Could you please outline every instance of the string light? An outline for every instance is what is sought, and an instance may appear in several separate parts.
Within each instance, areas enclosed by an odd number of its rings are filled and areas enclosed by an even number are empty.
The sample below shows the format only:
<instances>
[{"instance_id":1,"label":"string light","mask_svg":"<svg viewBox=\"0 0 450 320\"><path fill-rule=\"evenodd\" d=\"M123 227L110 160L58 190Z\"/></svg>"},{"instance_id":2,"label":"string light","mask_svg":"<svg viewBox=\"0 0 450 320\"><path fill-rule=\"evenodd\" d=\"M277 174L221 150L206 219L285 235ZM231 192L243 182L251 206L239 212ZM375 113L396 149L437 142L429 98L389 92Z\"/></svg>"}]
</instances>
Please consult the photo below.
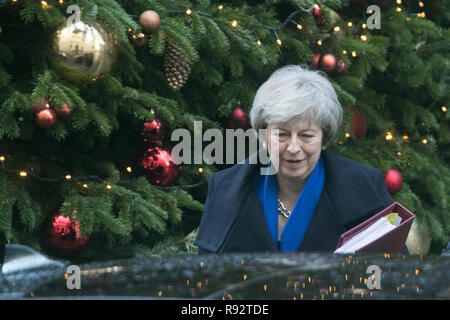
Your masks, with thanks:
<instances>
[{"instance_id":1,"label":"string light","mask_svg":"<svg viewBox=\"0 0 450 320\"><path fill-rule=\"evenodd\" d=\"M22 171L18 174L22 177L27 177L27 172L23 171Z\"/></svg>"},{"instance_id":2,"label":"string light","mask_svg":"<svg viewBox=\"0 0 450 320\"><path fill-rule=\"evenodd\" d=\"M352 22L348 22L347 25L348 27L352 27L353 25L353 23Z\"/></svg>"},{"instance_id":3,"label":"string light","mask_svg":"<svg viewBox=\"0 0 450 320\"><path fill-rule=\"evenodd\" d=\"M355 51L352 51L352 57L356 57L357 55Z\"/></svg>"},{"instance_id":4,"label":"string light","mask_svg":"<svg viewBox=\"0 0 450 320\"><path fill-rule=\"evenodd\" d=\"M362 41L367 41L367 36L365 35L361 35L360 37Z\"/></svg>"},{"instance_id":5,"label":"string light","mask_svg":"<svg viewBox=\"0 0 450 320\"><path fill-rule=\"evenodd\" d=\"M396 0L396 3L400 5L402 2L401 0Z\"/></svg>"},{"instance_id":6,"label":"string light","mask_svg":"<svg viewBox=\"0 0 450 320\"><path fill-rule=\"evenodd\" d=\"M111 190L112 188L112 186L108 184L106 187L106 189Z\"/></svg>"},{"instance_id":7,"label":"string light","mask_svg":"<svg viewBox=\"0 0 450 320\"><path fill-rule=\"evenodd\" d=\"M66 180L71 180L72 179L71 175L66 175L65 179L66 177Z\"/></svg>"},{"instance_id":8,"label":"string light","mask_svg":"<svg viewBox=\"0 0 450 320\"><path fill-rule=\"evenodd\" d=\"M127 172L131 173L132 172L132 168L131 167L127 167L126 170Z\"/></svg>"},{"instance_id":9,"label":"string light","mask_svg":"<svg viewBox=\"0 0 450 320\"><path fill-rule=\"evenodd\" d=\"M317 43L320 47L322 44L322 40L318 40Z\"/></svg>"},{"instance_id":10,"label":"string light","mask_svg":"<svg viewBox=\"0 0 450 320\"><path fill-rule=\"evenodd\" d=\"M61 6L64 2L64 0L59 0L59 4L61 4Z\"/></svg>"},{"instance_id":11,"label":"string light","mask_svg":"<svg viewBox=\"0 0 450 320\"><path fill-rule=\"evenodd\" d=\"M424 144L427 144L428 143L427 139L422 139L422 141L420 141Z\"/></svg>"},{"instance_id":12,"label":"string light","mask_svg":"<svg viewBox=\"0 0 450 320\"><path fill-rule=\"evenodd\" d=\"M300 30L302 29L302 25L301 24L297 24L297 29Z\"/></svg>"},{"instance_id":13,"label":"string light","mask_svg":"<svg viewBox=\"0 0 450 320\"><path fill-rule=\"evenodd\" d=\"M203 173L203 168L200 168L198 169L199 173Z\"/></svg>"},{"instance_id":14,"label":"string light","mask_svg":"<svg viewBox=\"0 0 450 320\"><path fill-rule=\"evenodd\" d=\"M262 44L260 40L257 40L257 45L259 46L263 45Z\"/></svg>"},{"instance_id":15,"label":"string light","mask_svg":"<svg viewBox=\"0 0 450 320\"><path fill-rule=\"evenodd\" d=\"M223 9L223 5L219 5L218 8L218 10L222 10Z\"/></svg>"},{"instance_id":16,"label":"string light","mask_svg":"<svg viewBox=\"0 0 450 320\"><path fill-rule=\"evenodd\" d=\"M345 137L348 138L350 137L350 133L345 133Z\"/></svg>"},{"instance_id":17,"label":"string light","mask_svg":"<svg viewBox=\"0 0 450 320\"><path fill-rule=\"evenodd\" d=\"M188 9L184 12L188 15L192 14L192 11L189 9Z\"/></svg>"},{"instance_id":18,"label":"string light","mask_svg":"<svg viewBox=\"0 0 450 320\"><path fill-rule=\"evenodd\" d=\"M446 112L447 110L448 109L444 106L442 106L441 110L443 111L441 112Z\"/></svg>"},{"instance_id":19,"label":"string light","mask_svg":"<svg viewBox=\"0 0 450 320\"><path fill-rule=\"evenodd\" d=\"M419 7L422 7L420 8L424 7L424 4L421 0L419 3Z\"/></svg>"},{"instance_id":20,"label":"string light","mask_svg":"<svg viewBox=\"0 0 450 320\"><path fill-rule=\"evenodd\" d=\"M276 41L279 46L283 45L282 44L282 41L280 39L276 39L278 40Z\"/></svg>"},{"instance_id":21,"label":"string light","mask_svg":"<svg viewBox=\"0 0 450 320\"><path fill-rule=\"evenodd\" d=\"M385 138L387 141L393 140L393 136L391 132L387 132Z\"/></svg>"},{"instance_id":22,"label":"string light","mask_svg":"<svg viewBox=\"0 0 450 320\"><path fill-rule=\"evenodd\" d=\"M402 140L406 142L407 142L409 138L407 135L403 135L405 136L402 136Z\"/></svg>"},{"instance_id":23,"label":"string light","mask_svg":"<svg viewBox=\"0 0 450 320\"><path fill-rule=\"evenodd\" d=\"M338 26L334 27L334 31L337 32L341 31L340 30L340 28L341 27Z\"/></svg>"},{"instance_id":24,"label":"string light","mask_svg":"<svg viewBox=\"0 0 450 320\"><path fill-rule=\"evenodd\" d=\"M46 1L41 1L41 4L44 9L47 9L49 7Z\"/></svg>"},{"instance_id":25,"label":"string light","mask_svg":"<svg viewBox=\"0 0 450 320\"><path fill-rule=\"evenodd\" d=\"M0 160L1 162L5 161L5 157L4 156L0 156Z\"/></svg>"},{"instance_id":26,"label":"string light","mask_svg":"<svg viewBox=\"0 0 450 320\"><path fill-rule=\"evenodd\" d=\"M344 49L342 52L345 56L347 54L347 50Z\"/></svg>"},{"instance_id":27,"label":"string light","mask_svg":"<svg viewBox=\"0 0 450 320\"><path fill-rule=\"evenodd\" d=\"M397 7L396 10L397 12L401 12L403 10L399 7Z\"/></svg>"},{"instance_id":28,"label":"string light","mask_svg":"<svg viewBox=\"0 0 450 320\"><path fill-rule=\"evenodd\" d=\"M88 185L87 184L83 184L83 188L87 189L88 187Z\"/></svg>"},{"instance_id":29,"label":"string light","mask_svg":"<svg viewBox=\"0 0 450 320\"><path fill-rule=\"evenodd\" d=\"M367 26L364 22L362 25L363 30L364 29L368 28L367 27Z\"/></svg>"},{"instance_id":30,"label":"string light","mask_svg":"<svg viewBox=\"0 0 450 320\"><path fill-rule=\"evenodd\" d=\"M233 20L231 24L233 28L234 27L237 27L238 23L236 20Z\"/></svg>"}]
</instances>

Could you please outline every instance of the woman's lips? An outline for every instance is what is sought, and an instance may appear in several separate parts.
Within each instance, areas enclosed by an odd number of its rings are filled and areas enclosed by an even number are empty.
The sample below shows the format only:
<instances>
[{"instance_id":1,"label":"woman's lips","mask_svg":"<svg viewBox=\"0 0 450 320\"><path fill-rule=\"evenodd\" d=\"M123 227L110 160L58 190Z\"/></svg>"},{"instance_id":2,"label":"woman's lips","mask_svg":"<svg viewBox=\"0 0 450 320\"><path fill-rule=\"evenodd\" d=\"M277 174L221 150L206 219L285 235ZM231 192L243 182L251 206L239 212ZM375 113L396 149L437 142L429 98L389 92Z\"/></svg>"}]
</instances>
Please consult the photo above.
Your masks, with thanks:
<instances>
[{"instance_id":1,"label":"woman's lips","mask_svg":"<svg viewBox=\"0 0 450 320\"><path fill-rule=\"evenodd\" d=\"M284 160L291 166L297 166L304 160Z\"/></svg>"}]
</instances>

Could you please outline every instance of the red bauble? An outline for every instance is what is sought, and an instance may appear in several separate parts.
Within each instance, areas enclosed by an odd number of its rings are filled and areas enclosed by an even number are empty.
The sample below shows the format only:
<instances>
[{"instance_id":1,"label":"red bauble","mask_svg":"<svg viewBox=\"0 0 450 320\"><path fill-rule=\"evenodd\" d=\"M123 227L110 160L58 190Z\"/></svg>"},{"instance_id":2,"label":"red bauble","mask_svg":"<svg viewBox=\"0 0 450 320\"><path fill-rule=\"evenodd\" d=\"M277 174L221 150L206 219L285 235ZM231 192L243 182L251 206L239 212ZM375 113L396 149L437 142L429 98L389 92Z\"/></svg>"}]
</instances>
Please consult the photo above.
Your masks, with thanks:
<instances>
[{"instance_id":1,"label":"red bauble","mask_svg":"<svg viewBox=\"0 0 450 320\"><path fill-rule=\"evenodd\" d=\"M32 109L33 113L37 114L39 112L43 110L48 109L50 108L50 104L48 100L46 99L45 99L40 102L33 104Z\"/></svg>"},{"instance_id":2,"label":"red bauble","mask_svg":"<svg viewBox=\"0 0 450 320\"><path fill-rule=\"evenodd\" d=\"M165 132L165 128L162 121L160 119L156 118L153 121L144 123L142 128L141 135L144 139L144 141L150 143L154 144L160 141L164 138Z\"/></svg>"},{"instance_id":3,"label":"red bauble","mask_svg":"<svg viewBox=\"0 0 450 320\"><path fill-rule=\"evenodd\" d=\"M36 113L36 124L43 128L49 128L56 124L57 120L57 116L54 110L50 108L46 108Z\"/></svg>"},{"instance_id":4,"label":"red bauble","mask_svg":"<svg viewBox=\"0 0 450 320\"><path fill-rule=\"evenodd\" d=\"M365 114L362 113L357 111L358 110L351 109L351 124L352 122L351 132L354 138L356 139L360 139L364 137L365 137L367 130L367 120Z\"/></svg>"},{"instance_id":5,"label":"red bauble","mask_svg":"<svg viewBox=\"0 0 450 320\"><path fill-rule=\"evenodd\" d=\"M249 121L248 119L241 108L235 108L232 112L228 119L227 124L228 124L228 128L233 129L247 129L249 126Z\"/></svg>"},{"instance_id":6,"label":"red bauble","mask_svg":"<svg viewBox=\"0 0 450 320\"><path fill-rule=\"evenodd\" d=\"M388 191L392 196L401 190L403 185L403 179L402 175L398 170L394 169L390 169L385 176L384 180Z\"/></svg>"},{"instance_id":7,"label":"red bauble","mask_svg":"<svg viewBox=\"0 0 450 320\"><path fill-rule=\"evenodd\" d=\"M322 69L327 72L331 72L335 70L337 65L337 61L335 56L331 54L325 54L322 58L321 63Z\"/></svg>"},{"instance_id":8,"label":"red bauble","mask_svg":"<svg viewBox=\"0 0 450 320\"><path fill-rule=\"evenodd\" d=\"M54 108L57 115L60 119L64 120L64 121L69 119L71 115L71 109L69 109L67 105L64 103L63 105L59 105Z\"/></svg>"},{"instance_id":9,"label":"red bauble","mask_svg":"<svg viewBox=\"0 0 450 320\"><path fill-rule=\"evenodd\" d=\"M145 173L151 183L156 185L167 186L172 185L176 182L180 175L182 171L182 166L174 163L170 152L158 147L154 147L156 148L151 148L146 151L143 158L140 163L140 165L145 171Z\"/></svg>"},{"instance_id":10,"label":"red bauble","mask_svg":"<svg viewBox=\"0 0 450 320\"><path fill-rule=\"evenodd\" d=\"M62 214L55 214L52 218L48 227L46 231L48 233L45 235L47 242L47 244L50 248L52 250L62 254L69 254L79 250L85 247L91 235L80 235L80 225L78 221L71 218Z\"/></svg>"}]
</instances>

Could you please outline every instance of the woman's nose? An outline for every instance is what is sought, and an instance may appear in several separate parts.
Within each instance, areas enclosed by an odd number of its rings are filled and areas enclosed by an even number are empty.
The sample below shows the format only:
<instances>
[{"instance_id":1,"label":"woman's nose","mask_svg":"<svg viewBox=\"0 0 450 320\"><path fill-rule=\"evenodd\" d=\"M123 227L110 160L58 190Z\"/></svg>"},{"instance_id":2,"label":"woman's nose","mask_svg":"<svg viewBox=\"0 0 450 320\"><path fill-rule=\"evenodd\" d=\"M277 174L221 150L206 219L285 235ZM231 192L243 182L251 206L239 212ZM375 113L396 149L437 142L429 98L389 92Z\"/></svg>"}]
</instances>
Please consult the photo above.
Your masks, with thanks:
<instances>
[{"instance_id":1,"label":"woman's nose","mask_svg":"<svg viewBox=\"0 0 450 320\"><path fill-rule=\"evenodd\" d=\"M301 145L300 139L296 138L298 137L294 137L290 139L287 149L287 151L294 154L299 152L301 149L300 143Z\"/></svg>"}]
</instances>

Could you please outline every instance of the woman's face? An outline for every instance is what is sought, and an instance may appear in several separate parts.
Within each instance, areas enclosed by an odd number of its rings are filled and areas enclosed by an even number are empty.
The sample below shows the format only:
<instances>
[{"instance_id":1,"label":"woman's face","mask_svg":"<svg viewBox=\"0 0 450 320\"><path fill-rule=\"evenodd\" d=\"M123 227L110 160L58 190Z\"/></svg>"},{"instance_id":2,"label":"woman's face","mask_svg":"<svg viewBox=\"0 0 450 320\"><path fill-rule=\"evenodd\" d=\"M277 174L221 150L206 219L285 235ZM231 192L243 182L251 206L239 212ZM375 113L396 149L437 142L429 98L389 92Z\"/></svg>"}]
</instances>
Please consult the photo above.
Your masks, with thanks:
<instances>
[{"instance_id":1,"label":"woman's face","mask_svg":"<svg viewBox=\"0 0 450 320\"><path fill-rule=\"evenodd\" d=\"M300 120L291 121L287 123L276 123L267 125L268 150L272 163L279 169L277 174L281 174L285 178L296 180L304 182L312 172L319 158L322 148L322 139L323 133L321 127L317 125L314 121L310 121L306 119L298 119ZM277 147L279 156L276 156Z\"/></svg>"}]
</instances>

